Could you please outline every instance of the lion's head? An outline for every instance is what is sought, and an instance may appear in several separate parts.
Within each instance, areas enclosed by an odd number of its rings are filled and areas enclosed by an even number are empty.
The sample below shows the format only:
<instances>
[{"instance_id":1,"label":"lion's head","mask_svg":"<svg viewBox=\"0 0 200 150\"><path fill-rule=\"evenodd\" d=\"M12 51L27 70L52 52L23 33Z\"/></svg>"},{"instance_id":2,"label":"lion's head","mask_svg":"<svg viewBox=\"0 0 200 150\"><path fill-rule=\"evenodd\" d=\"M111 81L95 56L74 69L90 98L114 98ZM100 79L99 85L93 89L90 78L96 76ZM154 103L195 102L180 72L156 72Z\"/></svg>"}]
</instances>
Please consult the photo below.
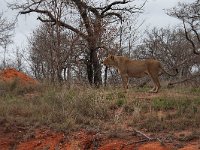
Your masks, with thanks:
<instances>
[{"instance_id":1,"label":"lion's head","mask_svg":"<svg viewBox=\"0 0 200 150\"><path fill-rule=\"evenodd\" d=\"M108 57L104 59L103 63L104 65L109 67L110 66L114 66L116 64L115 59L113 55L109 55Z\"/></svg>"}]
</instances>

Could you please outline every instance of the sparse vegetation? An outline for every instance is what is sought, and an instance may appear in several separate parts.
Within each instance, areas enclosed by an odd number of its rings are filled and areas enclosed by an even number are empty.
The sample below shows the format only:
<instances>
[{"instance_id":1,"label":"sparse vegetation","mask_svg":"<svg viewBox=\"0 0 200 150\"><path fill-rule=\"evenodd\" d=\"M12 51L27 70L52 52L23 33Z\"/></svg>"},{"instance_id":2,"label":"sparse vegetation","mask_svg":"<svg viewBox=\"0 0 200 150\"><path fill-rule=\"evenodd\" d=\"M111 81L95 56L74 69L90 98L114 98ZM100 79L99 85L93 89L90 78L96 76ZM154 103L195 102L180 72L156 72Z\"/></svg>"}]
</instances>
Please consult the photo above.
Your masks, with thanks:
<instances>
[{"instance_id":1,"label":"sparse vegetation","mask_svg":"<svg viewBox=\"0 0 200 150\"><path fill-rule=\"evenodd\" d=\"M147 96L141 99L138 96L139 92L135 93L135 89L131 89L128 93L119 92L118 90L108 89L97 89L74 87L70 89L65 87L53 86L37 85L37 87L28 87L31 91L19 86L16 82L9 84L1 84L1 89L5 90L0 99L1 103L0 108L0 119L5 120L6 126L12 125L13 122L21 126L27 127L32 126L38 127L47 126L57 130L68 131L83 128L89 128L107 130L112 129L112 125L116 124L117 128L122 124L126 123L130 126L132 126L152 132L170 131L177 130L183 130L189 127L199 130L200 126L200 120L198 116L200 115L200 96L197 92L194 97L192 94L186 97L185 92L177 94L179 95L173 94L173 89L170 89L171 95L164 92L158 96L152 97ZM123 109L117 117L117 124L116 121L116 113L119 109ZM15 88L7 88L12 86L12 84L15 84ZM192 89L186 89L190 91Z\"/></svg>"}]
</instances>

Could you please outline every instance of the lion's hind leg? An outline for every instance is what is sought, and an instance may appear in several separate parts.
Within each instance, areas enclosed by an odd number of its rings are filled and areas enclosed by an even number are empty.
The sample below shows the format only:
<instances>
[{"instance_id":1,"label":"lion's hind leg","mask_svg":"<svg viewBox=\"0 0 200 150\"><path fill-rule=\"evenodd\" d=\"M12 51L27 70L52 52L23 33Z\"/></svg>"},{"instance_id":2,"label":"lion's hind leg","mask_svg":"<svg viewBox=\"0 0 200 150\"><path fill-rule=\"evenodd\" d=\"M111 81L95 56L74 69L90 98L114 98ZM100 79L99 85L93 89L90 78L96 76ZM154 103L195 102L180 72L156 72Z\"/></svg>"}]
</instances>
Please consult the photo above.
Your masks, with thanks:
<instances>
[{"instance_id":1,"label":"lion's hind leg","mask_svg":"<svg viewBox=\"0 0 200 150\"><path fill-rule=\"evenodd\" d=\"M159 78L158 80L158 75L156 74L150 74L151 77L154 84L154 86L152 90L150 90L150 92L157 93L161 86L160 85Z\"/></svg>"},{"instance_id":2,"label":"lion's hind leg","mask_svg":"<svg viewBox=\"0 0 200 150\"><path fill-rule=\"evenodd\" d=\"M151 93L155 93L156 87L155 85L149 92Z\"/></svg>"}]
</instances>

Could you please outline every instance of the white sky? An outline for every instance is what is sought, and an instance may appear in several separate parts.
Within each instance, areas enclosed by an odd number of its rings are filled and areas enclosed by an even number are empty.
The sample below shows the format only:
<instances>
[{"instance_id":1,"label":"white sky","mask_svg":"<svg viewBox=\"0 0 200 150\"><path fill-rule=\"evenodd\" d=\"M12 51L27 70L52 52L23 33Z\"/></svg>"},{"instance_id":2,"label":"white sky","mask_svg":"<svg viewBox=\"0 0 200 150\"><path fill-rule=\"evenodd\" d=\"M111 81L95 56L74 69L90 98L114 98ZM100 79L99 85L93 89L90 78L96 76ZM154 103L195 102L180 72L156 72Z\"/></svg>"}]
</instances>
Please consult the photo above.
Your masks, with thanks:
<instances>
[{"instance_id":1,"label":"white sky","mask_svg":"<svg viewBox=\"0 0 200 150\"><path fill-rule=\"evenodd\" d=\"M143 15L142 16L143 19L145 19L145 26L155 27L161 27L172 26L177 24L180 23L178 20L165 14L164 9L171 8L177 5L178 2L192 2L195 0L148 0L147 4L145 6L145 11ZM40 23L37 19L36 15L30 14L32 15L21 15L19 16L17 25L15 31L15 36L13 37L14 43L15 44L9 47L11 49L15 49L16 47L23 48L27 46L27 37L29 37L33 31L39 24ZM7 8L6 2L11 2L14 0L1 0L0 3L0 10L4 12L4 16L8 17L10 19L15 19L17 12L12 11Z\"/></svg>"},{"instance_id":2,"label":"white sky","mask_svg":"<svg viewBox=\"0 0 200 150\"><path fill-rule=\"evenodd\" d=\"M166 9L169 9L174 7L177 6L178 2L192 3L196 0L148 0L147 4L145 6L145 11L143 15L142 15L145 20L146 27L147 26L154 27L154 26L158 27L162 27L173 26L177 25L181 23L180 20L177 19L173 17L168 16L165 12L166 12Z\"/></svg>"}]
</instances>

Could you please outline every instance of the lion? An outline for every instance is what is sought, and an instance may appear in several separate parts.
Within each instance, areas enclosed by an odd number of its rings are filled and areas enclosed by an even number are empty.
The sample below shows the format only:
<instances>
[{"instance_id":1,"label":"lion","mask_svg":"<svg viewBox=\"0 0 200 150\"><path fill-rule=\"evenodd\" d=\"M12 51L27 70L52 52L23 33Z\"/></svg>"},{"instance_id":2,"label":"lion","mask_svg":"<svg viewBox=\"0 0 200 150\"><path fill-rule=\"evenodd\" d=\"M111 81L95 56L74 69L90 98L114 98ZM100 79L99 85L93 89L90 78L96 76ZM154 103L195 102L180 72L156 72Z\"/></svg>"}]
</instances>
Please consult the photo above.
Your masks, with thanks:
<instances>
[{"instance_id":1,"label":"lion","mask_svg":"<svg viewBox=\"0 0 200 150\"><path fill-rule=\"evenodd\" d=\"M114 67L118 69L118 73L121 75L123 86L125 90L125 92L128 88L128 78L130 77L134 77L139 78L143 77L147 75L151 78L154 84L154 86L150 91L150 92L157 93L161 86L160 84L159 77L158 79L160 71L162 71L167 74L171 76L175 76L178 72L177 73L173 75L168 73L162 68L161 63L157 60L153 59L137 60L132 60L126 57L122 56L109 55L108 57L104 59L103 64L108 67Z\"/></svg>"}]
</instances>

